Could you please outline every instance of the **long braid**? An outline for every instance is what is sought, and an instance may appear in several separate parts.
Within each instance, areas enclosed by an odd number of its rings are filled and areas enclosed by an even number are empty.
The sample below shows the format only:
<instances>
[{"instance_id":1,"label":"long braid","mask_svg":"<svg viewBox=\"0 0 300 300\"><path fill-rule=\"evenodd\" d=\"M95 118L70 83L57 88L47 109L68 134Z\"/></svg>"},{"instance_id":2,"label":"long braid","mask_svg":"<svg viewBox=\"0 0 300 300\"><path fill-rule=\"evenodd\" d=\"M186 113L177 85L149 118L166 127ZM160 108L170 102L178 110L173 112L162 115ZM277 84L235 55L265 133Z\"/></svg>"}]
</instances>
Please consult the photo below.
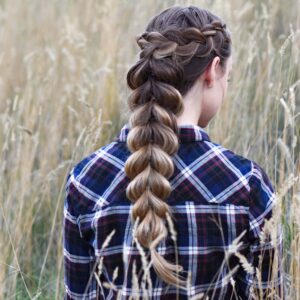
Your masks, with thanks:
<instances>
[{"instance_id":1,"label":"long braid","mask_svg":"<svg viewBox=\"0 0 300 300\"><path fill-rule=\"evenodd\" d=\"M192 26L185 28L177 29L173 27L160 31L147 31L135 39L142 50L140 54L140 59L127 73L127 83L133 91L128 100L129 106L132 112L129 121L130 128L127 139L127 146L131 153L125 164L125 171L130 180L126 190L126 196L134 203L132 211L132 220L140 219L136 232L136 238L142 245L150 250L153 266L159 277L166 282L174 285L186 287L187 283L174 273L182 270L182 266L171 264L154 249L162 239L167 237L168 232L165 224L168 213L172 218L172 211L166 201L172 190L169 179L174 172L174 165L172 157L179 149L178 128L176 117L183 111L183 101L182 96L188 85L187 79L189 64L193 58L209 58L212 54L222 56L219 50L220 36L213 38L218 31L223 32L225 26L219 20L215 20L209 24L205 24L201 29Z\"/></svg>"},{"instance_id":2,"label":"long braid","mask_svg":"<svg viewBox=\"0 0 300 300\"><path fill-rule=\"evenodd\" d=\"M169 283L177 283L184 286L187 284L182 280L177 280L173 273L176 269L180 270L179 266L173 265L166 261L162 256L157 253L155 247L159 242L158 237L166 237L168 233L165 225L166 213L172 214L168 205L164 200L170 195L171 187L168 178L174 173L174 166L171 156L178 151L179 143L176 133L178 130L175 115L180 112L183 106L182 97L178 91L171 85L165 82L164 78L170 78L171 74L169 68L165 68L170 72L165 72L156 66L159 62L152 56L148 48L147 53L142 55L141 64L142 68L139 71L141 77L147 73L146 81L136 88L130 103L130 107L136 107L131 115L129 122L131 128L128 135L127 143L129 150L134 153L128 158L125 166L125 170L128 177L132 180L127 188L127 196L134 204L132 211L132 216L134 221L138 215L141 221L138 226L136 232L136 236L139 242L145 247L150 249L151 258L153 262L153 266L159 276ZM166 40L158 33L148 33L143 35L142 39L150 39L154 36L160 41ZM177 73L174 66L173 74ZM154 72L157 70L161 72Z\"/></svg>"}]
</instances>

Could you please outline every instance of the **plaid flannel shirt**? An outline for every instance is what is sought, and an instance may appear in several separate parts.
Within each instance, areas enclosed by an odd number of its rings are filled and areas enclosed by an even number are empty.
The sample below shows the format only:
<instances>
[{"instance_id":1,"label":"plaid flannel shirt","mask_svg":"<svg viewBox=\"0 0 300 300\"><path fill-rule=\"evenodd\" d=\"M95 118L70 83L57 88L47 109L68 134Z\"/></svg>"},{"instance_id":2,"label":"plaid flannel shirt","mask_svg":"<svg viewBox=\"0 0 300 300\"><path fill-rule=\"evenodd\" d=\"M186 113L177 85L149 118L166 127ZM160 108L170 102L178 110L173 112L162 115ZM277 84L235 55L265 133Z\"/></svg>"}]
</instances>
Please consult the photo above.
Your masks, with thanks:
<instances>
[{"instance_id":1,"label":"plaid flannel shirt","mask_svg":"<svg viewBox=\"0 0 300 300\"><path fill-rule=\"evenodd\" d=\"M151 299L175 299L177 290L180 299L191 299L195 295L203 293L211 299L252 299L250 290L259 287L255 274L246 271L237 255L226 256L235 237L242 236L238 250L255 267L259 267L259 257L262 256L261 280L264 292L272 284L282 289L281 257L282 253L282 234L277 238L278 243L274 245L267 240L262 244L259 239L265 220L271 218L275 201L274 189L264 170L255 162L237 154L216 143L212 142L204 128L194 125L180 125L179 130L180 149L173 157L175 171L170 179L172 191L166 202L172 207L177 240L178 263L185 269L179 274L186 279L187 271L191 271L190 286L187 290L179 289L160 280L151 266L149 271L152 283ZM127 299L135 293L132 284L133 264L138 271L142 269L141 257L132 236L133 225L130 218L132 204L126 197L125 190L129 180L124 171L124 164L130 153L126 145L127 134L130 128L127 122L113 141L85 157L72 168L66 179L63 224L64 278L65 292L64 299ZM170 235L157 246L157 251L169 261L175 263L174 244ZM277 246L279 258L279 272L270 280L270 262L273 258ZM102 257L102 271L98 281L94 274L97 270ZM118 298L116 290L105 286L104 282L113 283L120 293ZM106 247L102 248L104 241L110 233L112 238ZM116 267L118 272L114 281L113 276ZM278 232L282 232L279 223ZM229 276L230 271L234 272Z\"/></svg>"}]
</instances>

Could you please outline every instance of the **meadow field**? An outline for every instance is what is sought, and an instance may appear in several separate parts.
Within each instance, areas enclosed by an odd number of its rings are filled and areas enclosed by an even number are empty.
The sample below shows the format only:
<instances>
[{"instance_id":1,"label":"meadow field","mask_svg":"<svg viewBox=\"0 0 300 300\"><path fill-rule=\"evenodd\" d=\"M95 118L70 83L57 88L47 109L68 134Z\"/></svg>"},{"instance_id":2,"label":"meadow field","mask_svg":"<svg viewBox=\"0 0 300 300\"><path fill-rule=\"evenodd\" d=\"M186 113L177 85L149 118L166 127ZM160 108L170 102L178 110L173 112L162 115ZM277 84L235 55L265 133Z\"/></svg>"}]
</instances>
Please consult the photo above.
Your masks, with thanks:
<instances>
[{"instance_id":1,"label":"meadow field","mask_svg":"<svg viewBox=\"0 0 300 300\"><path fill-rule=\"evenodd\" d=\"M192 5L208 8L223 18L232 34L233 44L233 73L224 105L206 129L213 140L238 153L256 161L266 170L276 190L279 203L276 218L283 223L283 261L285 293L287 299L300 299L300 86L300 0L227 0L180 1L68 0L0 0L0 147L1 153L0 176L0 299L62 299L64 290L63 277L62 227L64 188L67 173L79 160L112 140L128 117L127 99L131 91L126 85L126 74L131 65L138 59L139 48L135 42L135 36L143 32L149 18L163 9L175 4Z\"/></svg>"}]
</instances>

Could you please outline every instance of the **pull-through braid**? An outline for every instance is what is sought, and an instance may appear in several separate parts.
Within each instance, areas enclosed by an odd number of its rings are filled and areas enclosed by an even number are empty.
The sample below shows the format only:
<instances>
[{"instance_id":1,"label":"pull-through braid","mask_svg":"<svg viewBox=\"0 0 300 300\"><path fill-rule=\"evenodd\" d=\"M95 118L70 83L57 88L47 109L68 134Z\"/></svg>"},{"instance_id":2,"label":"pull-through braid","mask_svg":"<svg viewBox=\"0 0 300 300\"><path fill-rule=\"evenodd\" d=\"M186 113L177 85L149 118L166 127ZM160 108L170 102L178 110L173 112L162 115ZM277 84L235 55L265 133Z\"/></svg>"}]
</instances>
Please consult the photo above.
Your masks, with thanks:
<instances>
[{"instance_id":1,"label":"pull-through braid","mask_svg":"<svg viewBox=\"0 0 300 300\"><path fill-rule=\"evenodd\" d=\"M162 238L166 237L168 233L165 223L167 213L172 214L169 206L165 201L171 192L171 187L168 178L174 173L174 167L171 155L177 152L179 145L176 133L178 130L175 115L182 110L182 98L179 92L171 85L158 80L163 78L166 74L156 73L154 66L152 69L153 75L157 80L150 76L147 81L137 88L130 99L130 107L135 107L129 121L130 129L127 139L127 143L128 147L132 153L127 160L125 166L125 171L127 175L131 180L126 190L126 195L134 204L132 211L132 218L134 222L138 216L140 221L136 230L136 236L139 242L145 247L150 249L151 258L153 262L153 266L159 276L167 282L172 284L176 283L182 286L186 287L186 282L182 280L178 280L173 273L182 270L181 266L174 265L168 262L160 255L155 248ZM145 66L138 71L142 73L147 71L151 64L157 64L150 57L145 64Z\"/></svg>"},{"instance_id":2,"label":"pull-through braid","mask_svg":"<svg viewBox=\"0 0 300 300\"><path fill-rule=\"evenodd\" d=\"M141 49L140 58L136 64L130 68L127 74L127 83L133 91L128 100L129 106L132 112L129 121L130 129L127 138L127 146L131 153L125 164L125 173L131 179L126 189L126 194L129 200L133 202L132 217L133 223L138 218L139 222L135 232L137 240L146 248L150 250L153 266L159 277L166 282L183 288L187 286L187 282L174 274L182 270L182 266L169 263L164 257L159 254L155 248L162 239L166 238L168 232L165 222L168 213L173 219L171 207L165 202L172 190L169 180L174 171L174 165L172 157L179 149L178 128L176 117L183 111L183 99L180 90L189 74L185 73L184 66L194 57L208 57L214 51L218 55L219 44L227 37L223 35L226 25L217 20L203 26L202 30L192 26L178 29L171 26L159 32L153 30L147 31L135 38Z\"/></svg>"}]
</instances>

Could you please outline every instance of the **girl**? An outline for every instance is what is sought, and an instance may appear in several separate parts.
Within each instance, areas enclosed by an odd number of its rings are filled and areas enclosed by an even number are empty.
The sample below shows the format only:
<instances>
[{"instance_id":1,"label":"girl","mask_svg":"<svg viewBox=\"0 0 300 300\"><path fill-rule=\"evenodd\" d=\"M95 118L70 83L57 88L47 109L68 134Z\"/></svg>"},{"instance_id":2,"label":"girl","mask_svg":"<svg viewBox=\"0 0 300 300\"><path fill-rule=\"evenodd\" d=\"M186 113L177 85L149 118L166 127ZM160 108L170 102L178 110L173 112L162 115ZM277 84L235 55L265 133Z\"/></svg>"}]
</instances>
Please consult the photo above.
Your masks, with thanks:
<instances>
[{"instance_id":1,"label":"girl","mask_svg":"<svg viewBox=\"0 0 300 300\"><path fill-rule=\"evenodd\" d=\"M263 298L267 297L267 287L281 287L281 272L271 275L271 267L276 249L270 241L261 242L260 237L266 220L271 218L275 200L274 189L265 171L255 162L239 155L212 141L205 128L216 113L224 100L232 68L231 36L224 22L210 11L194 6L185 7L176 5L166 9L151 19L144 33L135 38L141 50L139 60L128 70L127 84L133 91L128 100L132 113L114 141L102 147L76 164L68 174L64 212L64 245L65 299L130 299L141 299L193 299L202 294L203 299L250 299L258 292L257 272L261 258L260 272Z\"/></svg>"}]
</instances>

